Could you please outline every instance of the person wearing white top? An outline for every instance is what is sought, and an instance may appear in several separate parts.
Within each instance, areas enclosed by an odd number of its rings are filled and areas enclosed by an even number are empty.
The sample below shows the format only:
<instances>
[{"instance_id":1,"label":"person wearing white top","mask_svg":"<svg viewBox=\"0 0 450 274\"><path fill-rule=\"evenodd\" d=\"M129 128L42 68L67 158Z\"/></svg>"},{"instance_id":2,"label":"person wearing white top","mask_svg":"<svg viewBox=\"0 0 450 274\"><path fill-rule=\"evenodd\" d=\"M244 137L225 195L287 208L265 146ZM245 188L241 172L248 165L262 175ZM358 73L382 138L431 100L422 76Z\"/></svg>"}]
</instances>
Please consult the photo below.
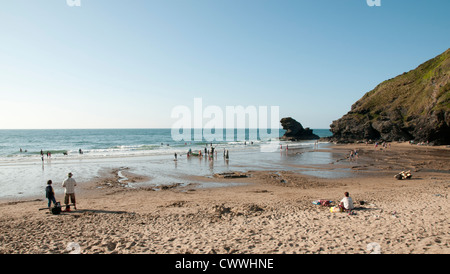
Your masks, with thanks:
<instances>
[{"instance_id":1,"label":"person wearing white top","mask_svg":"<svg viewBox=\"0 0 450 274\"><path fill-rule=\"evenodd\" d=\"M348 211L354 209L353 201L351 197L350 197L348 192L345 192L344 194L345 196L341 201L339 205L344 211Z\"/></svg>"},{"instance_id":2,"label":"person wearing white top","mask_svg":"<svg viewBox=\"0 0 450 274\"><path fill-rule=\"evenodd\" d=\"M76 208L75 191L76 181L72 178L73 174L71 173L69 173L67 178L63 181L62 185L65 189L65 197L64 201L67 209L69 202L69 197L70 199L70 200L74 206L75 210Z\"/></svg>"}]
</instances>

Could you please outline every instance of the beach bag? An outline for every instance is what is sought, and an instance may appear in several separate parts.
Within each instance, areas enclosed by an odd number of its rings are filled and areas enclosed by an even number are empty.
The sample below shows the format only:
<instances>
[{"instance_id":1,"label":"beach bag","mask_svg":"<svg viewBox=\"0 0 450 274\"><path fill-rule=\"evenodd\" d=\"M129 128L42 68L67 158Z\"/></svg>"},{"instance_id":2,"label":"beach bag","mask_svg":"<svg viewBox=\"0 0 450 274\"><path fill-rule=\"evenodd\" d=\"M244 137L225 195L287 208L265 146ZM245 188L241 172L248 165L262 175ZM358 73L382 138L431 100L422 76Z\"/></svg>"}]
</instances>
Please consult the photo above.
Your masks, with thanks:
<instances>
[{"instance_id":1,"label":"beach bag","mask_svg":"<svg viewBox=\"0 0 450 274\"><path fill-rule=\"evenodd\" d=\"M53 206L55 207L52 207L50 211L51 211L52 214L57 215L61 213L61 207L60 202L58 202Z\"/></svg>"},{"instance_id":2,"label":"beach bag","mask_svg":"<svg viewBox=\"0 0 450 274\"><path fill-rule=\"evenodd\" d=\"M336 213L341 212L341 208L338 206L333 206L335 207L331 207L330 210L331 213Z\"/></svg>"}]
</instances>

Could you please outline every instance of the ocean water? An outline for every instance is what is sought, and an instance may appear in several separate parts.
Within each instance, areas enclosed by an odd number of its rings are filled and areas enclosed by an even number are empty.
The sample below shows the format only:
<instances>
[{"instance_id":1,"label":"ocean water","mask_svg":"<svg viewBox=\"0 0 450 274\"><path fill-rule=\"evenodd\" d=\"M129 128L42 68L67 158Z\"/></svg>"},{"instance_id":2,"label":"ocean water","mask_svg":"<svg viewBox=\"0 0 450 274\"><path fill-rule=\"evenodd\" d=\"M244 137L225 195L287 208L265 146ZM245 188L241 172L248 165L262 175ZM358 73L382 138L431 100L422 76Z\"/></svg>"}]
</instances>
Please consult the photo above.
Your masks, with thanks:
<instances>
[{"instance_id":1,"label":"ocean water","mask_svg":"<svg viewBox=\"0 0 450 274\"><path fill-rule=\"evenodd\" d=\"M41 151L46 155L49 151L54 159L63 156L66 158L71 158L79 156L79 151L81 148L84 157L95 156L118 156L168 154L172 154L189 144L196 150L201 149L212 142L206 133L202 141L174 141L171 133L171 129L75 129L73 130L0 130L0 160L15 160L39 156L40 158ZM261 145L270 141L262 139L256 134L257 130L245 129L245 136L244 140L238 140L237 136L237 131L235 128L235 139L228 141L225 130L221 141L212 141L214 145L221 145L230 147L253 143ZM326 129L316 129L312 131L320 137L326 137L332 135L330 131ZM286 130L279 130L278 138L283 135ZM254 139L249 138L252 135L258 137Z\"/></svg>"},{"instance_id":2,"label":"ocean water","mask_svg":"<svg viewBox=\"0 0 450 274\"><path fill-rule=\"evenodd\" d=\"M254 170L261 169L285 169L297 164L322 164L332 161L332 156L327 153L318 153L310 154L307 150L312 148L315 141L289 142L277 141L277 150L272 152L262 152L262 148L273 141L259 137L256 130L245 130L245 138L238 139L239 133L235 129L235 139L226 141L225 130L221 141L208 141L210 136L205 135L201 141L174 141L170 129L76 129L72 130L0 130L0 198L17 199L42 195L47 180L53 180L56 194L64 192L60 184L69 172L74 173L74 178L81 182L87 181L97 176L101 170L116 168L128 168L131 172L152 177L147 184L156 185L178 183L193 183L186 179L189 175L210 176L217 172ZM217 152L213 160L195 157L186 158L186 154L189 149L196 151L211 147L211 143ZM280 153L288 145L290 149L303 148L306 153L296 154L289 157L280 157ZM321 137L332 136L328 129L314 129L313 132ZM223 155L225 150L229 151L230 159L226 161ZM285 130L279 130L279 137L284 134ZM175 152L178 160L174 161Z\"/></svg>"}]
</instances>

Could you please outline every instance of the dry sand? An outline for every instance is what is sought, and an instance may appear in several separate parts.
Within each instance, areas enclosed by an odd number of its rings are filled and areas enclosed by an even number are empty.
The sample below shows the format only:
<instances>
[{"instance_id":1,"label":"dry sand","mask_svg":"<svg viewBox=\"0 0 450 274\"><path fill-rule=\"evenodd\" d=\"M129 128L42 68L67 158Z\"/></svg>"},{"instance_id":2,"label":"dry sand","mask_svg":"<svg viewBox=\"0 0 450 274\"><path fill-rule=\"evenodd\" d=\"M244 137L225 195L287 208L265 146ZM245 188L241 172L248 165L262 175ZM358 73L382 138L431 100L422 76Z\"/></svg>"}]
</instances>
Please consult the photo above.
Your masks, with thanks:
<instances>
[{"instance_id":1,"label":"dry sand","mask_svg":"<svg viewBox=\"0 0 450 274\"><path fill-rule=\"evenodd\" d=\"M46 199L34 199L26 201L4 202L0 204L0 253L69 253L67 247L72 243L78 244L80 253L151 253L250 254L367 253L397 254L414 253L450 253L449 221L450 211L448 200L450 181L450 149L446 147L429 147L394 143L386 150L374 149L373 145L336 145L332 149L343 156L332 165L319 167L328 170L349 169L354 176L340 179L321 179L292 172L250 171L247 178L232 178L233 182L241 182L239 186L204 189L193 185L182 187L175 185L163 188L130 189L118 183L117 169L88 182L84 182L77 189L78 210L57 215L38 209L46 206ZM355 204L354 216L344 213L330 213L329 208L312 204L316 199L328 199L336 202L342 199L344 191L349 192ZM400 171L411 169L413 176L411 180L395 180L394 175ZM131 181L138 182L147 178L123 170L123 174ZM347 159L348 151L356 148L359 152L359 160L351 162ZM231 180L219 175L217 178L200 178L205 181L226 182Z\"/></svg>"}]
</instances>

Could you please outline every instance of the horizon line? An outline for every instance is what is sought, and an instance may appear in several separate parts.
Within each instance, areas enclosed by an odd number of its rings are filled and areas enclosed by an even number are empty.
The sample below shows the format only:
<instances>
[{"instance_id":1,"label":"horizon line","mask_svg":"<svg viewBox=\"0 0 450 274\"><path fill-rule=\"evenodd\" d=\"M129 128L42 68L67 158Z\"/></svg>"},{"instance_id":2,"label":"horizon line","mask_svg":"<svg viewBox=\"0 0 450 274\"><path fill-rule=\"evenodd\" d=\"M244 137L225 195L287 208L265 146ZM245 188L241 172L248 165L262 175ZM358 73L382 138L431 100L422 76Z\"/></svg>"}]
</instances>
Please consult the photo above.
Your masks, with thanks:
<instances>
[{"instance_id":1,"label":"horizon line","mask_svg":"<svg viewBox=\"0 0 450 274\"><path fill-rule=\"evenodd\" d=\"M124 129L124 130L128 129L132 130L141 129L165 129L172 130L172 128L168 128L157 127L153 128L12 128L0 129L1 130L115 130ZM219 129L211 128L216 130L233 129L257 129L259 130L260 128L217 128ZM314 130L322 129L326 130L327 129L329 130L330 128L318 128L304 127L305 129L308 128ZM202 129L206 129L204 128L191 128L191 130ZM263 129L274 129L276 130L277 128L261 128ZM282 128L278 128L279 129L285 130Z\"/></svg>"}]
</instances>

